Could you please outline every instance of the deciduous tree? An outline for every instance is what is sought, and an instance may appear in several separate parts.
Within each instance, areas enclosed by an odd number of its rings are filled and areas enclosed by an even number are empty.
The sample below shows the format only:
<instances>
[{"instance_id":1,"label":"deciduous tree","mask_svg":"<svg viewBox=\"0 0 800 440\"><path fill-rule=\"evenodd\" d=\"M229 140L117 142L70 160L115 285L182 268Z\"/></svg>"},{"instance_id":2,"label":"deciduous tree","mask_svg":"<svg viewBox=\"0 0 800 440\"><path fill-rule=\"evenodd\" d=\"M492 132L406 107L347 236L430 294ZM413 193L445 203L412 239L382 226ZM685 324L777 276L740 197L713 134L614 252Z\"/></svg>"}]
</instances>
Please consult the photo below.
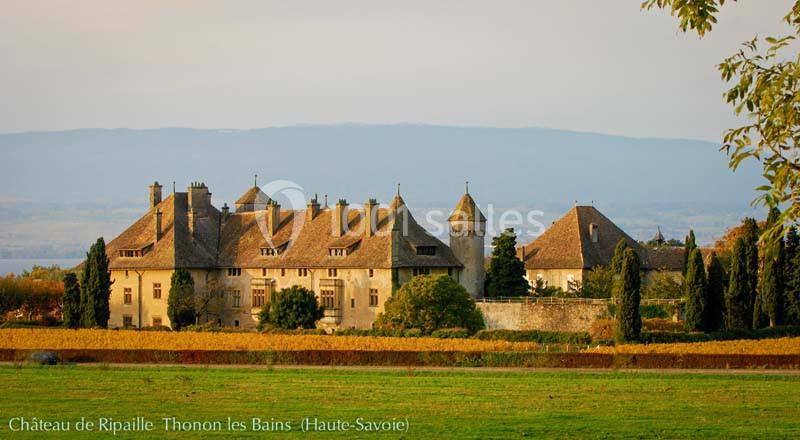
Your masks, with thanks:
<instances>
[{"instance_id":1,"label":"deciduous tree","mask_svg":"<svg viewBox=\"0 0 800 440\"><path fill-rule=\"evenodd\" d=\"M725 131L723 148L728 155L730 168L736 170L742 162L753 158L761 163L767 183L758 189L762 192L755 202L771 207L786 206L780 220L764 231L765 241L775 241L783 236L783 224L795 223L800 217L800 157L797 153L800 145L800 59L792 52L786 53L788 47L800 34L800 1L795 1L782 20L793 28L790 35L761 38L757 37L743 44L743 48L717 66L724 82L732 84L723 97L748 124ZM720 7L726 4L726 0L645 0L642 4L643 9L668 8L680 19L680 29L695 31L701 38L713 28Z\"/></svg>"},{"instance_id":2,"label":"deciduous tree","mask_svg":"<svg viewBox=\"0 0 800 440\"><path fill-rule=\"evenodd\" d=\"M407 329L419 329L425 334L429 334L435 330L449 328L464 328L473 333L483 328L484 324L482 316L464 287L451 277L444 275L438 276L423 276L417 277L406 283L386 302L384 313L379 316L375 326L384 328Z\"/></svg>"},{"instance_id":3,"label":"deciduous tree","mask_svg":"<svg viewBox=\"0 0 800 440\"><path fill-rule=\"evenodd\" d=\"M315 323L324 316L324 309L319 305L314 292L303 287L295 285L284 289L276 293L274 301L266 303L259 316L259 327L272 326L283 329L310 329L315 327Z\"/></svg>"}]
</instances>

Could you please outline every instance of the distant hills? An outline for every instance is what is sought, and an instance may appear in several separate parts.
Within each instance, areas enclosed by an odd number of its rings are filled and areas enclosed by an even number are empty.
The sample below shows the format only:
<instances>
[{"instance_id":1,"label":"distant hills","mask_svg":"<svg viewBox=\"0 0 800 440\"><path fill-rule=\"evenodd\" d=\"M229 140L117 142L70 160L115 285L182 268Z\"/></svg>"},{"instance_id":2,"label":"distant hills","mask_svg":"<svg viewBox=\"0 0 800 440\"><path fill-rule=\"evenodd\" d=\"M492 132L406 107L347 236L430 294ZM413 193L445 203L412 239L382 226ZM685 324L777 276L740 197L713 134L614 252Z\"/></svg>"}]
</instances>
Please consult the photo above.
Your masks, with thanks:
<instances>
[{"instance_id":1,"label":"distant hills","mask_svg":"<svg viewBox=\"0 0 800 440\"><path fill-rule=\"evenodd\" d=\"M696 140L668 139L644 139L537 128L495 128L410 125L313 125L242 130L209 130L174 128L141 130L121 129L84 129L67 131L0 134L0 257L52 243L49 233L69 235L70 227L81 240L96 233L113 234L145 210L148 183L159 179L168 193L174 180L181 191L192 181L204 181L210 186L215 203L232 202L251 186L256 172L261 183L282 178L298 183L308 194L317 193L361 203L371 196L388 202L400 181L404 198L413 208L452 208L462 193L465 179L470 181L471 192L482 207L490 203L497 208L539 209L549 222L575 203L595 204L630 233L644 238L659 225L669 235L681 237L690 225L698 229L701 240L710 241L744 214L754 214L749 205L761 180L757 167L750 163L733 175L718 145Z\"/></svg>"}]
</instances>

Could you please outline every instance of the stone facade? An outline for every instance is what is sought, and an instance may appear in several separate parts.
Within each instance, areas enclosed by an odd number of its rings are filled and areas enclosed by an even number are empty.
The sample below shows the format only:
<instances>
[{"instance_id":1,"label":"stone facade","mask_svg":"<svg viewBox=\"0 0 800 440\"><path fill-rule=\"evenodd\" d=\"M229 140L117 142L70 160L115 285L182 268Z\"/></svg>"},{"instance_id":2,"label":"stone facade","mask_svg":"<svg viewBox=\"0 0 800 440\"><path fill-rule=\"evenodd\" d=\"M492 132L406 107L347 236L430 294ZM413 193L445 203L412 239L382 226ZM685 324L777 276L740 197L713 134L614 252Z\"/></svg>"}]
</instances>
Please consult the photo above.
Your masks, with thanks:
<instances>
[{"instance_id":1,"label":"stone facade","mask_svg":"<svg viewBox=\"0 0 800 440\"><path fill-rule=\"evenodd\" d=\"M524 302L480 302L476 304L483 315L487 330L533 330L567 332L588 332L591 326L596 320L609 318L608 304L600 302L596 303L580 303L576 302L554 303Z\"/></svg>"},{"instance_id":2,"label":"stone facade","mask_svg":"<svg viewBox=\"0 0 800 440\"><path fill-rule=\"evenodd\" d=\"M334 208L321 207L314 197L305 211L285 210L254 186L236 202L236 212L231 212L227 205L218 211L211 203L211 194L206 184L195 182L183 193L176 192L163 200L158 182L150 186L150 211L107 245L112 280L109 327L170 326L167 307L172 274L178 269L188 270L193 277L196 295L202 298L210 292L220 292L201 311L200 322L213 322L227 327L255 328L261 306L271 300L274 292L297 285L312 290L326 309L324 318L316 324L323 329L370 328L395 288L419 274L448 275L459 281L475 297L482 296L483 272L484 221L479 221L480 233L472 233L452 249L428 233L414 220L399 193L388 207L382 208L371 198L362 210L349 209L346 201L340 200ZM463 217L483 218L468 193L459 203L454 214L463 208L469 211ZM298 218L306 219L299 227L293 220ZM473 203L464 205L465 198Z\"/></svg>"}]
</instances>

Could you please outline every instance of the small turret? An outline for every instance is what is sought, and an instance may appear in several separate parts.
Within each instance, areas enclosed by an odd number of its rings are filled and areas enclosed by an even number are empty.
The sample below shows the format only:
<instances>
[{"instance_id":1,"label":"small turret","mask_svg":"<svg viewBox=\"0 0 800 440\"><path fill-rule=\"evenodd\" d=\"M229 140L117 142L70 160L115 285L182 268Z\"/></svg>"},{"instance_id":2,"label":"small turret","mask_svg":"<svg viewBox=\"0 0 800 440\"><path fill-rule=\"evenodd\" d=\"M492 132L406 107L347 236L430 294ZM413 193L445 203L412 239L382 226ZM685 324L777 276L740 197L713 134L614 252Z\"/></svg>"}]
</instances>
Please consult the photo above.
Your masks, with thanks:
<instances>
[{"instance_id":1,"label":"small turret","mask_svg":"<svg viewBox=\"0 0 800 440\"><path fill-rule=\"evenodd\" d=\"M659 226L656 234L652 240L656 245L657 246L663 246L666 242L666 241L663 235L660 230L660 226Z\"/></svg>"},{"instance_id":2,"label":"small turret","mask_svg":"<svg viewBox=\"0 0 800 440\"><path fill-rule=\"evenodd\" d=\"M482 298L485 275L484 258L486 219L469 193L468 181L467 183L465 193L459 201L453 212L448 219L450 234L450 246L453 253L464 266L459 277L459 281L467 290L473 298Z\"/></svg>"}]
</instances>

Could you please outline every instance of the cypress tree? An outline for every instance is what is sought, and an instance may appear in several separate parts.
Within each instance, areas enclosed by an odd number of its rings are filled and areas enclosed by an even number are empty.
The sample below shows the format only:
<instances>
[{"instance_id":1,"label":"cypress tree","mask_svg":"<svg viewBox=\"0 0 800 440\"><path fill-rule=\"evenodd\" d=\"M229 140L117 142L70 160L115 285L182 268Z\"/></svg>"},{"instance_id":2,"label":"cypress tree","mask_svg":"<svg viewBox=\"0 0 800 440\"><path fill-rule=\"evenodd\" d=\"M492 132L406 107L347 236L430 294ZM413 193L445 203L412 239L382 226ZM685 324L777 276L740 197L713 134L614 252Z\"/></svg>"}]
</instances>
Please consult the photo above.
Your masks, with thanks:
<instances>
[{"instance_id":1,"label":"cypress tree","mask_svg":"<svg viewBox=\"0 0 800 440\"><path fill-rule=\"evenodd\" d=\"M707 294L707 283L703 259L700 250L696 248L691 251L688 261L684 286L685 286L686 306L684 326L689 331L703 331L708 327L705 321L705 302Z\"/></svg>"},{"instance_id":2,"label":"cypress tree","mask_svg":"<svg viewBox=\"0 0 800 440\"><path fill-rule=\"evenodd\" d=\"M100 327L107 327L110 314L109 302L110 296L110 274L108 270L109 261L106 254L104 241L101 236L91 247L84 264L80 282L80 304L82 325L87 328Z\"/></svg>"},{"instance_id":3,"label":"cypress tree","mask_svg":"<svg viewBox=\"0 0 800 440\"><path fill-rule=\"evenodd\" d=\"M685 239L683 261L683 267L682 272L684 276L686 276L688 265L689 258L693 250L697 248L695 235L693 229L690 229L689 233Z\"/></svg>"},{"instance_id":4,"label":"cypress tree","mask_svg":"<svg viewBox=\"0 0 800 440\"><path fill-rule=\"evenodd\" d=\"M785 244L782 235L777 241L765 243L763 255L764 260L762 281L759 295L761 307L754 312L754 327L761 327L765 319L771 328L781 323L784 299ZM767 228L771 227L779 222L780 213L777 208L772 208L767 219Z\"/></svg>"},{"instance_id":5,"label":"cypress tree","mask_svg":"<svg viewBox=\"0 0 800 440\"><path fill-rule=\"evenodd\" d=\"M622 269L617 287L620 300L617 311L617 320L615 332L615 337L618 342L623 342L636 341L640 339L642 323L640 314L641 286L640 261L637 253L632 248L625 251L622 263Z\"/></svg>"},{"instance_id":6,"label":"cypress tree","mask_svg":"<svg viewBox=\"0 0 800 440\"><path fill-rule=\"evenodd\" d=\"M530 286L525 277L525 270L524 263L516 256L516 236L513 229L509 228L492 240L493 250L487 274L488 283L487 290L487 296L526 296L529 292Z\"/></svg>"},{"instance_id":7,"label":"cypress tree","mask_svg":"<svg viewBox=\"0 0 800 440\"><path fill-rule=\"evenodd\" d=\"M67 273L64 277L63 281L64 285L64 292L62 302L62 313L63 325L68 328L80 328L81 321L80 288L77 277L74 273Z\"/></svg>"},{"instance_id":8,"label":"cypress tree","mask_svg":"<svg viewBox=\"0 0 800 440\"><path fill-rule=\"evenodd\" d=\"M717 331L723 328L724 324L725 298L724 278L725 276L724 269L715 252L712 252L708 269L707 286L707 292L704 311L704 320L706 324L706 330L710 332Z\"/></svg>"},{"instance_id":9,"label":"cypress tree","mask_svg":"<svg viewBox=\"0 0 800 440\"><path fill-rule=\"evenodd\" d=\"M785 249L785 271L784 275L785 285L785 296L784 323L790 325L800 325L800 237L795 226L791 226L787 234Z\"/></svg>"},{"instance_id":10,"label":"cypress tree","mask_svg":"<svg viewBox=\"0 0 800 440\"><path fill-rule=\"evenodd\" d=\"M747 294L749 299L747 305L747 311L750 317L751 324L756 308L755 302L760 299L757 294L758 287L759 269L759 251L758 247L759 233L759 229L756 220L752 218L746 218L744 221L744 232L742 237L744 241L744 249L745 275Z\"/></svg>"},{"instance_id":11,"label":"cypress tree","mask_svg":"<svg viewBox=\"0 0 800 440\"><path fill-rule=\"evenodd\" d=\"M171 284L169 292L167 313L173 330L179 330L183 327L195 323L194 290L194 283L190 273L184 269L178 269L171 275Z\"/></svg>"},{"instance_id":12,"label":"cypress tree","mask_svg":"<svg viewBox=\"0 0 800 440\"><path fill-rule=\"evenodd\" d=\"M731 260L731 267L729 273L729 283L725 298L725 312L726 328L730 330L737 330L750 328L752 319L752 312L750 287L747 270L747 261L746 263L747 254L745 238L741 237L736 240Z\"/></svg>"},{"instance_id":13,"label":"cypress tree","mask_svg":"<svg viewBox=\"0 0 800 440\"><path fill-rule=\"evenodd\" d=\"M611 265L612 271L617 275L621 274L622 270L625 251L629 248L628 244L624 239L620 239L618 243L616 244L613 259L612 257Z\"/></svg>"}]
</instances>

